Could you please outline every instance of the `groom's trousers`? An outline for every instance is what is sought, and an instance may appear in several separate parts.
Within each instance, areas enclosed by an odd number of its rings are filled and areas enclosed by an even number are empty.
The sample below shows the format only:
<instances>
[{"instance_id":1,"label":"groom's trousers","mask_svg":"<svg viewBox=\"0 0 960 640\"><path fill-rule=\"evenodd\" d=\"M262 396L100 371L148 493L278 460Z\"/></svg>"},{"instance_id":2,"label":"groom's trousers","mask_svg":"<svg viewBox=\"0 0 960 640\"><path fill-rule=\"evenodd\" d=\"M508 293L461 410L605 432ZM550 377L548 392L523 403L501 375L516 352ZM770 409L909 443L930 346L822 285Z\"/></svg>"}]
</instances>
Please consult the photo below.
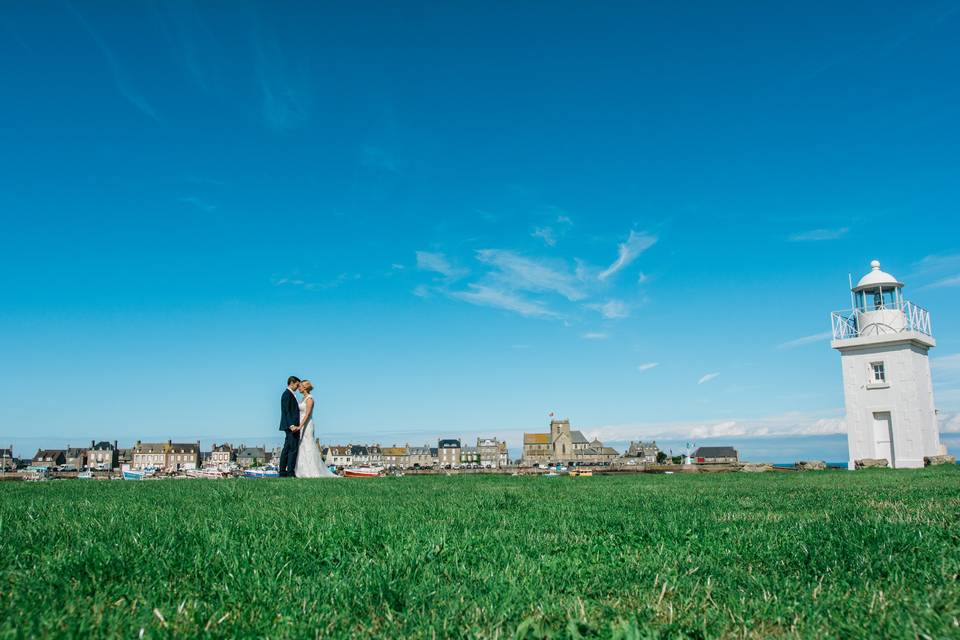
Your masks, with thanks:
<instances>
[{"instance_id":1,"label":"groom's trousers","mask_svg":"<svg viewBox=\"0 0 960 640\"><path fill-rule=\"evenodd\" d=\"M299 444L299 436L297 432L286 431L285 441L280 455L279 472L280 477L290 477L295 476L296 467Z\"/></svg>"}]
</instances>

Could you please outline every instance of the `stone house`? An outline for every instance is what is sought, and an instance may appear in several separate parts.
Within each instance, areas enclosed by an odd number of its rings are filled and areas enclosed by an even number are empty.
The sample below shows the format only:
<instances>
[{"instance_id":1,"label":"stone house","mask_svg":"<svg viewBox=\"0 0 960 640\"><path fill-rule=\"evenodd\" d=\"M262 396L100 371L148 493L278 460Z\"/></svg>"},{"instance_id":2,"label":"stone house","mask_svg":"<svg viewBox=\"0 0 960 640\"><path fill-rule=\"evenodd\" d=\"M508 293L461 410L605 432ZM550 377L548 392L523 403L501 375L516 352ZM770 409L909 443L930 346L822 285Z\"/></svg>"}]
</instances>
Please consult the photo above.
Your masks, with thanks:
<instances>
[{"instance_id":1,"label":"stone house","mask_svg":"<svg viewBox=\"0 0 960 640\"><path fill-rule=\"evenodd\" d=\"M432 468L434 464L434 460L430 446L426 444L423 446L408 446L408 466L414 468Z\"/></svg>"},{"instance_id":2,"label":"stone house","mask_svg":"<svg viewBox=\"0 0 960 640\"><path fill-rule=\"evenodd\" d=\"M117 448L117 463L118 467L122 467L125 464L132 465L133 461L133 448Z\"/></svg>"},{"instance_id":3,"label":"stone house","mask_svg":"<svg viewBox=\"0 0 960 640\"><path fill-rule=\"evenodd\" d=\"M382 447L382 465L388 468L406 468L409 464L409 455L407 447L402 447L395 446L391 447Z\"/></svg>"},{"instance_id":4,"label":"stone house","mask_svg":"<svg viewBox=\"0 0 960 640\"><path fill-rule=\"evenodd\" d=\"M65 451L57 449L46 449L48 450L39 449L30 464L35 467L52 468L65 464Z\"/></svg>"},{"instance_id":5,"label":"stone house","mask_svg":"<svg viewBox=\"0 0 960 640\"><path fill-rule=\"evenodd\" d=\"M631 441L627 450L624 454L624 458L634 459L638 462L642 462L648 464L653 464L657 462L657 455L661 452L655 441L650 442L638 441Z\"/></svg>"},{"instance_id":6,"label":"stone house","mask_svg":"<svg viewBox=\"0 0 960 640\"><path fill-rule=\"evenodd\" d=\"M478 452L480 465L484 467L497 468L503 467L508 465L506 443L500 441L496 438L482 438L478 437L476 448Z\"/></svg>"},{"instance_id":7,"label":"stone house","mask_svg":"<svg viewBox=\"0 0 960 640\"><path fill-rule=\"evenodd\" d=\"M236 451L229 443L219 444L214 443L211 449L208 465L212 467L226 467L236 461Z\"/></svg>"},{"instance_id":8,"label":"stone house","mask_svg":"<svg viewBox=\"0 0 960 640\"><path fill-rule=\"evenodd\" d=\"M475 446L464 446L461 448L460 461L461 466L472 465L480 465L480 454L478 448Z\"/></svg>"},{"instance_id":9,"label":"stone house","mask_svg":"<svg viewBox=\"0 0 960 640\"><path fill-rule=\"evenodd\" d=\"M367 451L367 462L372 466L383 466L383 456L382 449L379 444L375 444L366 447Z\"/></svg>"},{"instance_id":10,"label":"stone house","mask_svg":"<svg viewBox=\"0 0 960 640\"><path fill-rule=\"evenodd\" d=\"M117 442L112 443L105 441L97 442L91 441L90 448L86 450L87 466L94 469L112 470L119 467L119 460Z\"/></svg>"},{"instance_id":11,"label":"stone house","mask_svg":"<svg viewBox=\"0 0 960 640\"><path fill-rule=\"evenodd\" d=\"M458 439L440 439L438 442L438 465L442 468L449 468L459 466L461 453L461 441Z\"/></svg>"},{"instance_id":12,"label":"stone house","mask_svg":"<svg viewBox=\"0 0 960 640\"><path fill-rule=\"evenodd\" d=\"M695 464L735 464L739 462L739 454L735 448L727 446L706 446L697 448L692 455L692 462Z\"/></svg>"},{"instance_id":13,"label":"stone house","mask_svg":"<svg viewBox=\"0 0 960 640\"><path fill-rule=\"evenodd\" d=\"M333 445L323 449L323 454L327 463L340 467L346 467L353 465L353 459L350 446L338 445Z\"/></svg>"},{"instance_id":14,"label":"stone house","mask_svg":"<svg viewBox=\"0 0 960 640\"><path fill-rule=\"evenodd\" d=\"M200 467L200 442L190 443L174 443L169 440L165 443L144 443L138 440L133 449L133 468L142 469L148 467L154 467L169 472L185 470L194 470Z\"/></svg>"},{"instance_id":15,"label":"stone house","mask_svg":"<svg viewBox=\"0 0 960 640\"><path fill-rule=\"evenodd\" d=\"M264 446L256 447L247 447L243 445L236 451L236 463L241 467L246 468L264 466L268 464L270 460L267 452Z\"/></svg>"},{"instance_id":16,"label":"stone house","mask_svg":"<svg viewBox=\"0 0 960 640\"><path fill-rule=\"evenodd\" d=\"M70 447L69 444L65 452L65 460L64 464L73 466L77 469L83 469L87 464L86 449L77 447Z\"/></svg>"},{"instance_id":17,"label":"stone house","mask_svg":"<svg viewBox=\"0 0 960 640\"><path fill-rule=\"evenodd\" d=\"M17 463L13 453L12 444L10 448L0 448L0 470L7 471L13 470L17 468Z\"/></svg>"}]
</instances>

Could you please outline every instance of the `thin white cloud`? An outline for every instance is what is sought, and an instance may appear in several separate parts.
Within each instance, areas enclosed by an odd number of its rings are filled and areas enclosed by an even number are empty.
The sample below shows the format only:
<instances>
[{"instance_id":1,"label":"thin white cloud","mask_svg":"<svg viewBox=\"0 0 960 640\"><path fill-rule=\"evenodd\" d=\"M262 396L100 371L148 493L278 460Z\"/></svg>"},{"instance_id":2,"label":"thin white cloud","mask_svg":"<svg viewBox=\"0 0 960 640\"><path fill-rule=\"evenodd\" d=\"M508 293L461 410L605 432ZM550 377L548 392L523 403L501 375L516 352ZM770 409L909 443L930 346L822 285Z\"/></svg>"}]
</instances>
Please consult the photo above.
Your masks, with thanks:
<instances>
[{"instance_id":1,"label":"thin white cloud","mask_svg":"<svg viewBox=\"0 0 960 640\"><path fill-rule=\"evenodd\" d=\"M606 333L600 332L588 332L583 334L582 333L582 338L588 340L603 340L608 338L610 336Z\"/></svg>"},{"instance_id":2,"label":"thin white cloud","mask_svg":"<svg viewBox=\"0 0 960 640\"><path fill-rule=\"evenodd\" d=\"M462 277L468 273L466 269L457 267L451 264L444 254L424 251L416 251L417 268L423 271L428 271L438 273L452 280Z\"/></svg>"},{"instance_id":3,"label":"thin white cloud","mask_svg":"<svg viewBox=\"0 0 960 640\"><path fill-rule=\"evenodd\" d=\"M542 239L547 246L555 246L557 243L557 238L556 233L551 227L536 227L531 234L532 237Z\"/></svg>"},{"instance_id":4,"label":"thin white cloud","mask_svg":"<svg viewBox=\"0 0 960 640\"><path fill-rule=\"evenodd\" d=\"M708 373L704 375L698 380L697 385L701 385L711 381L719 377L720 373L718 372L714 372L712 373Z\"/></svg>"},{"instance_id":5,"label":"thin white cloud","mask_svg":"<svg viewBox=\"0 0 960 640\"><path fill-rule=\"evenodd\" d=\"M820 333L802 337L781 343L777 347L778 350L784 350L791 349L811 344L828 340L832 337L832 332L828 331Z\"/></svg>"},{"instance_id":6,"label":"thin white cloud","mask_svg":"<svg viewBox=\"0 0 960 640\"><path fill-rule=\"evenodd\" d=\"M474 283L469 285L468 290L451 292L448 294L454 298L475 305L502 309L514 312L527 317L548 318L557 318L561 317L540 302L526 299L512 291Z\"/></svg>"},{"instance_id":7,"label":"thin white cloud","mask_svg":"<svg viewBox=\"0 0 960 640\"><path fill-rule=\"evenodd\" d=\"M650 362L641 364L637 366L638 371L643 372L648 371L659 366L661 364L658 362Z\"/></svg>"},{"instance_id":8,"label":"thin white cloud","mask_svg":"<svg viewBox=\"0 0 960 640\"><path fill-rule=\"evenodd\" d=\"M218 208L216 205L209 203L199 198L192 196L180 198L181 203L189 204L205 212L209 213L214 211Z\"/></svg>"},{"instance_id":9,"label":"thin white cloud","mask_svg":"<svg viewBox=\"0 0 960 640\"><path fill-rule=\"evenodd\" d=\"M960 269L960 254L948 254L946 255L928 255L913 265L913 273L917 275L929 273L935 273Z\"/></svg>"},{"instance_id":10,"label":"thin white cloud","mask_svg":"<svg viewBox=\"0 0 960 640\"><path fill-rule=\"evenodd\" d=\"M629 316L629 310L627 306L622 300L612 299L602 303L588 304L587 307L599 312L605 319L622 319Z\"/></svg>"},{"instance_id":11,"label":"thin white cloud","mask_svg":"<svg viewBox=\"0 0 960 640\"><path fill-rule=\"evenodd\" d=\"M944 278L923 286L919 289L932 289L954 287L960 286L960 275L956 275L950 277Z\"/></svg>"},{"instance_id":12,"label":"thin white cloud","mask_svg":"<svg viewBox=\"0 0 960 640\"><path fill-rule=\"evenodd\" d=\"M295 56L288 58L297 61L296 65L291 65L283 51L277 38L263 31L258 27L254 34L255 72L261 96L261 114L268 127L279 132L289 131L306 123L310 118L314 105L314 92L312 84L311 74L304 64L304 56Z\"/></svg>"},{"instance_id":13,"label":"thin white cloud","mask_svg":"<svg viewBox=\"0 0 960 640\"><path fill-rule=\"evenodd\" d=\"M586 295L577 285L576 278L572 275L560 264L534 260L511 251L494 249L477 250L477 260L500 270L492 276L512 289L540 292L555 292L572 301L582 300Z\"/></svg>"},{"instance_id":14,"label":"thin white cloud","mask_svg":"<svg viewBox=\"0 0 960 640\"><path fill-rule=\"evenodd\" d=\"M960 353L931 358L930 362L931 366L935 371L950 372L960 371Z\"/></svg>"},{"instance_id":15,"label":"thin white cloud","mask_svg":"<svg viewBox=\"0 0 960 640\"><path fill-rule=\"evenodd\" d=\"M810 242L836 240L845 236L849 231L849 227L842 227L840 228L823 228L800 232L790 236L789 240L793 242Z\"/></svg>"},{"instance_id":16,"label":"thin white cloud","mask_svg":"<svg viewBox=\"0 0 960 640\"><path fill-rule=\"evenodd\" d=\"M115 54L100 35L84 17L71 4L67 3L67 7L95 43L100 50L110 69L114 80L114 84L120 95L141 112L157 122L161 122L161 118L155 108L135 89L131 80Z\"/></svg>"},{"instance_id":17,"label":"thin white cloud","mask_svg":"<svg viewBox=\"0 0 960 640\"><path fill-rule=\"evenodd\" d=\"M631 230L628 238L625 242L618 244L618 257L608 268L599 274L598 279L605 280L612 276L631 264L638 256L651 247L657 242L657 237L648 234L641 233Z\"/></svg>"},{"instance_id":18,"label":"thin white cloud","mask_svg":"<svg viewBox=\"0 0 960 640\"><path fill-rule=\"evenodd\" d=\"M650 423L638 423L611 425L581 429L590 438L599 437L603 442L642 439L699 439L725 437L761 437L818 436L842 434L846 432L842 408L828 412L813 413L791 412L768 417L751 419L733 419L710 421L685 421ZM960 432L960 419L955 426Z\"/></svg>"}]
</instances>

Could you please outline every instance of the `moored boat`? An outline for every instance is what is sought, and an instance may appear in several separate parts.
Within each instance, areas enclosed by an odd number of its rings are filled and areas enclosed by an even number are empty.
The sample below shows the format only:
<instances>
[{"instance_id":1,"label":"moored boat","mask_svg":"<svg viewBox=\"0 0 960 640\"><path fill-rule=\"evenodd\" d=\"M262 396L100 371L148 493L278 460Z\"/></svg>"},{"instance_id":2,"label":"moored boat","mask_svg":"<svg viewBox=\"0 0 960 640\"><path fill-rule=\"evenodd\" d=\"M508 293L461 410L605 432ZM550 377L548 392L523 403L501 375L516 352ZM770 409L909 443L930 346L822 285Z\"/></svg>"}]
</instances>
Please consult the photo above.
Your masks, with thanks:
<instances>
[{"instance_id":1,"label":"moored boat","mask_svg":"<svg viewBox=\"0 0 960 640\"><path fill-rule=\"evenodd\" d=\"M380 476L383 470L379 468L367 467L353 467L344 469L343 476L346 477L356 477L363 478L376 477Z\"/></svg>"},{"instance_id":2,"label":"moored boat","mask_svg":"<svg viewBox=\"0 0 960 640\"><path fill-rule=\"evenodd\" d=\"M262 478L279 478L279 472L277 468L272 466L268 466L266 467L252 468L244 470L243 477L248 478L253 478L257 479Z\"/></svg>"}]
</instances>

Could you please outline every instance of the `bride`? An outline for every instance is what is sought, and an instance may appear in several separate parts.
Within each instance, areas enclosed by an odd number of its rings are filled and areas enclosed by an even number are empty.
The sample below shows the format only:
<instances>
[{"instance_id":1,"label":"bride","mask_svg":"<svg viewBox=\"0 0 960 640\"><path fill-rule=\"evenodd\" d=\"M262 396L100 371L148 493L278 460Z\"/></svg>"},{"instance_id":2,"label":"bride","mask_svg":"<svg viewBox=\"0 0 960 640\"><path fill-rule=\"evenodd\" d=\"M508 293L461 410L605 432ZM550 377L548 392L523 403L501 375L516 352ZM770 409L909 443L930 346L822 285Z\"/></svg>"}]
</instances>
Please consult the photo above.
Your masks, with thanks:
<instances>
[{"instance_id":1,"label":"bride","mask_svg":"<svg viewBox=\"0 0 960 640\"><path fill-rule=\"evenodd\" d=\"M301 435L295 471L295 477L302 478L335 478L339 477L328 469L322 458L321 451L314 437L314 423L312 417L314 402L311 393L313 386L309 380L302 380L299 389L303 396L303 400L299 403L300 413L300 420L299 431Z\"/></svg>"}]
</instances>

